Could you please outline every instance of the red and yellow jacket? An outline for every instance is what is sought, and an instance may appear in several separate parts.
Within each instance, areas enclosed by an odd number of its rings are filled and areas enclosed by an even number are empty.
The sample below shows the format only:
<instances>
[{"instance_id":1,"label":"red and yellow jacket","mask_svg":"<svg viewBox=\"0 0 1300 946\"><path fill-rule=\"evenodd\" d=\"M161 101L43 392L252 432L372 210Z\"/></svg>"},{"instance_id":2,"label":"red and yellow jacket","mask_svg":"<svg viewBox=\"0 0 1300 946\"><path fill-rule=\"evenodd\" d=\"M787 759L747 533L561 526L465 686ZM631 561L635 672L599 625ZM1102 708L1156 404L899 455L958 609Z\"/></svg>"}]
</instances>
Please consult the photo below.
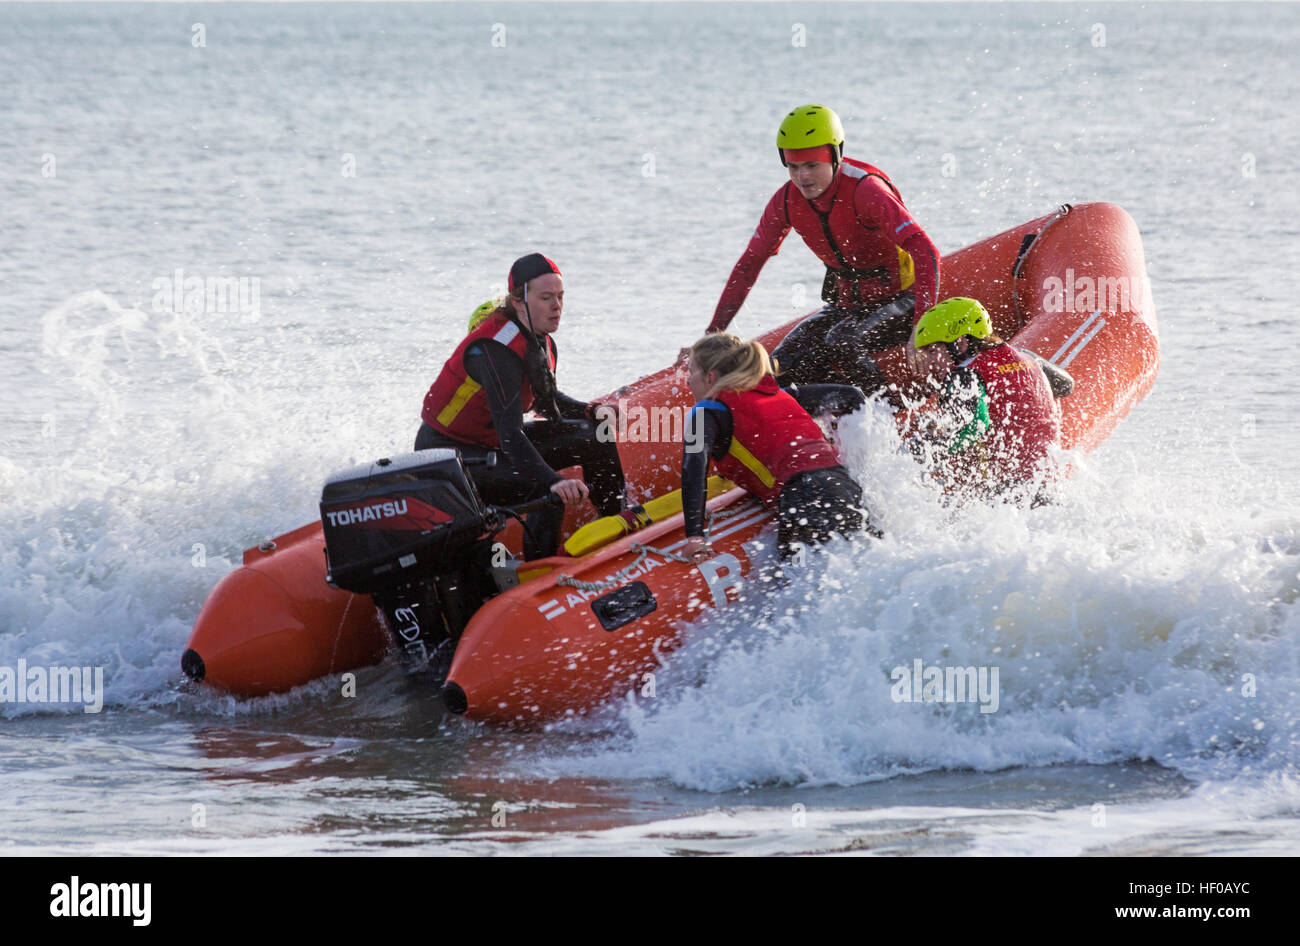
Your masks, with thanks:
<instances>
[{"instance_id":1,"label":"red and yellow jacket","mask_svg":"<svg viewBox=\"0 0 1300 946\"><path fill-rule=\"evenodd\" d=\"M781 389L769 374L753 390L720 392L715 401L699 401L693 410L716 408L723 404L731 413L732 434L726 455L715 462L719 473L760 498L765 504L774 505L783 485L795 474L809 470L841 465L842 461L834 445L829 442L816 422L791 395Z\"/></svg>"},{"instance_id":2,"label":"red and yellow jacket","mask_svg":"<svg viewBox=\"0 0 1300 946\"><path fill-rule=\"evenodd\" d=\"M467 375L464 363L464 355L467 348L477 341L490 339L504 346L526 361L527 337L515 322L503 315L493 315L464 337L447 361L425 397L422 412L422 420L432 428L458 441L498 448L500 443L482 386ZM525 413L532 407L535 396L526 370L522 384L522 408ZM552 372L556 363L556 351L549 335L544 335L547 356Z\"/></svg>"}]
</instances>

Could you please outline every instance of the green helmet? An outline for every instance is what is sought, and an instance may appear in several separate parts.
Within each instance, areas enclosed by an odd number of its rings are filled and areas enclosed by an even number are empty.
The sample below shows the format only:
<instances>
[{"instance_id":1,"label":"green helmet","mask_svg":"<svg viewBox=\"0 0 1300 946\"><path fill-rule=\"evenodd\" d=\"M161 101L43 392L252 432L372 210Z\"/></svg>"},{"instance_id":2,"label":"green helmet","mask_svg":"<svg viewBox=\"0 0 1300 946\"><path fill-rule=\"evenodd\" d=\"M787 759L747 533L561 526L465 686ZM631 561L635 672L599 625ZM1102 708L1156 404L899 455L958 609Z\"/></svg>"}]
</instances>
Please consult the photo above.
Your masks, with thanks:
<instances>
[{"instance_id":1,"label":"green helmet","mask_svg":"<svg viewBox=\"0 0 1300 946\"><path fill-rule=\"evenodd\" d=\"M833 152L833 166L837 169L842 157L844 134L842 124L837 114L830 108L819 105L804 105L793 109L783 120L777 133L777 148L783 167L787 164L783 149L802 149L830 145Z\"/></svg>"},{"instance_id":2,"label":"green helmet","mask_svg":"<svg viewBox=\"0 0 1300 946\"><path fill-rule=\"evenodd\" d=\"M483 303L474 309L470 317L467 331L472 331L480 325L500 304L500 300L494 299Z\"/></svg>"},{"instance_id":3,"label":"green helmet","mask_svg":"<svg viewBox=\"0 0 1300 946\"><path fill-rule=\"evenodd\" d=\"M915 325L915 346L919 348L937 342L954 342L966 335L981 339L990 336L993 330L989 314L982 304L974 299L966 297L953 297L939 303L924 313Z\"/></svg>"}]
</instances>

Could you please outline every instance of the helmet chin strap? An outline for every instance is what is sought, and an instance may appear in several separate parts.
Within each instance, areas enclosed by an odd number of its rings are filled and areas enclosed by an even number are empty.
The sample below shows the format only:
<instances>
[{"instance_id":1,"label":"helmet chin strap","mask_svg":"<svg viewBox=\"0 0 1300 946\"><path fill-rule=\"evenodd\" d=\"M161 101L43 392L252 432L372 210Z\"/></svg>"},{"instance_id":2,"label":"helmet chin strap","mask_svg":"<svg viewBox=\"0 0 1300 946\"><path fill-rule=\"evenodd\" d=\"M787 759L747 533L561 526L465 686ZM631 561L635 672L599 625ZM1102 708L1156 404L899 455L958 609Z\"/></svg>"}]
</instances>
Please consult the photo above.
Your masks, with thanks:
<instances>
[{"instance_id":1,"label":"helmet chin strap","mask_svg":"<svg viewBox=\"0 0 1300 946\"><path fill-rule=\"evenodd\" d=\"M536 333L531 316L531 312L528 302L528 295L527 282L524 283L523 290L523 299L526 317L528 321L529 332L536 341Z\"/></svg>"},{"instance_id":2,"label":"helmet chin strap","mask_svg":"<svg viewBox=\"0 0 1300 946\"><path fill-rule=\"evenodd\" d=\"M556 420L562 419L555 397L556 384L545 345L540 340L535 330L528 301L528 283L525 281L523 288L523 300L529 335L540 352L542 360L542 369L546 378L546 390L537 392L546 400Z\"/></svg>"}]
</instances>

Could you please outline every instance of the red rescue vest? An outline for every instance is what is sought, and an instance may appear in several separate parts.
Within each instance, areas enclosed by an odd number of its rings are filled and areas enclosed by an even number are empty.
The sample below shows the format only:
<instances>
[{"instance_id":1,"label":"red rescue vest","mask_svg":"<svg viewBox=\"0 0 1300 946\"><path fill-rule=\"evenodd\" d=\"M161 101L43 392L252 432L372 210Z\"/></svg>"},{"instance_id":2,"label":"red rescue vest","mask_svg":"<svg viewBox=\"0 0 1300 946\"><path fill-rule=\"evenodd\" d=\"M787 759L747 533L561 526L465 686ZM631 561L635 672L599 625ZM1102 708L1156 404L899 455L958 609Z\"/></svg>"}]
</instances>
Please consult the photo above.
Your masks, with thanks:
<instances>
[{"instance_id":1,"label":"red rescue vest","mask_svg":"<svg viewBox=\"0 0 1300 946\"><path fill-rule=\"evenodd\" d=\"M792 396L780 389L773 377L769 374L752 390L723 392L715 398L729 408L733 423L733 432L727 455L715 463L719 473L760 498L765 504L773 505L786 481L798 472L840 465L842 461L835 447L825 437L820 427Z\"/></svg>"},{"instance_id":2,"label":"red rescue vest","mask_svg":"<svg viewBox=\"0 0 1300 946\"><path fill-rule=\"evenodd\" d=\"M834 302L840 306L867 305L883 301L910 287L914 281L914 268L911 256L894 242L893 235L862 221L858 216L854 201L856 189L870 177L881 179L901 204L901 194L883 171L865 162L844 158L832 185L830 209L822 212L800 194L791 182L786 183L784 203L787 221L826 266L835 283Z\"/></svg>"},{"instance_id":3,"label":"red rescue vest","mask_svg":"<svg viewBox=\"0 0 1300 946\"><path fill-rule=\"evenodd\" d=\"M425 396L421 419L432 428L454 439L465 443L496 447L501 446L481 384L468 376L464 366L464 353L472 343L485 339L497 340L524 361L528 344L526 336L514 321L502 315L492 315L462 339ZM525 367L522 384L522 408L525 413L531 409L535 396ZM556 362L556 349L547 334L545 339L548 361L553 372Z\"/></svg>"},{"instance_id":4,"label":"red rescue vest","mask_svg":"<svg viewBox=\"0 0 1300 946\"><path fill-rule=\"evenodd\" d=\"M979 354L966 363L981 378L987 393L991 430L984 440L984 454L988 461L987 476L999 485L1008 485L1033 479L1047 458L1049 447L1060 443L1061 413L1046 376L1038 364L1009 345L1004 344Z\"/></svg>"}]
</instances>

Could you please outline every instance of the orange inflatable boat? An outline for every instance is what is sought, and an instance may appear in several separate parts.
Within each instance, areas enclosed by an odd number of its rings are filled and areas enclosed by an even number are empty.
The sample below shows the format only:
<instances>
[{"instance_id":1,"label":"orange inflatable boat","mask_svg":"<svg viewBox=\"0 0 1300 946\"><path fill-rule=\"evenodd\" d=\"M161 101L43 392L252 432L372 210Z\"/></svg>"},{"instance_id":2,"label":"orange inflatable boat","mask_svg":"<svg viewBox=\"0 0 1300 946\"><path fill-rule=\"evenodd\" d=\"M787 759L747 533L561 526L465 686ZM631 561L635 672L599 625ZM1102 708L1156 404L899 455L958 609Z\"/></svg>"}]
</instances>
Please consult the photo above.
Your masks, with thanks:
<instances>
[{"instance_id":1,"label":"orange inflatable boat","mask_svg":"<svg viewBox=\"0 0 1300 946\"><path fill-rule=\"evenodd\" d=\"M200 612L181 662L186 675L231 693L253 696L287 689L321 676L366 666L399 647L418 665L432 660L449 709L477 719L526 724L581 713L640 686L701 610L727 605L754 571L753 540L773 515L743 491L715 478L710 481L709 534L715 557L694 566L676 554L684 539L678 489L683 422L691 400L683 373L669 367L603 399L620 402L619 449L631 496L644 502L651 523L629 534L619 518L592 521L595 510L566 518L566 555L530 562L519 561L520 532L503 511L481 507L455 451L428 451L387 459L332 477L322 496L322 519L245 552L243 566L223 578ZM1063 447L1086 451L1097 446L1153 385L1159 364L1158 336L1141 241L1133 220L1116 205L1096 203L1061 209L944 257L940 298L963 295L981 300L1002 337L1068 370L1075 380L1073 393L1061 401ZM877 355L878 365L900 393L913 398L922 393L909 376L901 347ZM770 351L797 322L793 322L760 336Z\"/></svg>"}]
</instances>

